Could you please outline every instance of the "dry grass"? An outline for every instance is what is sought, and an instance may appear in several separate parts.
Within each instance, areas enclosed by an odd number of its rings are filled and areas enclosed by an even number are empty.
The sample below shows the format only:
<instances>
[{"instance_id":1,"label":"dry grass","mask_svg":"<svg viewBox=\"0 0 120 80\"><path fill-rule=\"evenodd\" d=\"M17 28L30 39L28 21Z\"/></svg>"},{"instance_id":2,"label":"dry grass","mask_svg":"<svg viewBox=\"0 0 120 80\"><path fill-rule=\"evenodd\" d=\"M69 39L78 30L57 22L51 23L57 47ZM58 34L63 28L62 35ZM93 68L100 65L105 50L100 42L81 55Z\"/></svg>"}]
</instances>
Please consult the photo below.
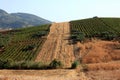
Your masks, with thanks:
<instances>
[{"instance_id":1,"label":"dry grass","mask_svg":"<svg viewBox=\"0 0 120 80\"><path fill-rule=\"evenodd\" d=\"M78 59L82 59L82 63L87 64L87 70L89 71L85 72L87 77L91 78L89 79L92 80L120 80L120 74L119 76L120 72L120 43L117 41L108 41L96 40L92 39L94 40L83 43L79 43L79 41L76 46L78 48L80 48L80 51L77 52L78 58Z\"/></svg>"},{"instance_id":2,"label":"dry grass","mask_svg":"<svg viewBox=\"0 0 120 80\"><path fill-rule=\"evenodd\" d=\"M82 57L82 62L85 63L89 64L92 63L96 63L107 62L116 60L120 60L120 49L116 48L120 45L120 43L116 42L108 41L94 40L93 41L84 43L85 44L78 43L77 46L80 47L81 51L80 49L79 55L82 55L79 57Z\"/></svg>"}]
</instances>

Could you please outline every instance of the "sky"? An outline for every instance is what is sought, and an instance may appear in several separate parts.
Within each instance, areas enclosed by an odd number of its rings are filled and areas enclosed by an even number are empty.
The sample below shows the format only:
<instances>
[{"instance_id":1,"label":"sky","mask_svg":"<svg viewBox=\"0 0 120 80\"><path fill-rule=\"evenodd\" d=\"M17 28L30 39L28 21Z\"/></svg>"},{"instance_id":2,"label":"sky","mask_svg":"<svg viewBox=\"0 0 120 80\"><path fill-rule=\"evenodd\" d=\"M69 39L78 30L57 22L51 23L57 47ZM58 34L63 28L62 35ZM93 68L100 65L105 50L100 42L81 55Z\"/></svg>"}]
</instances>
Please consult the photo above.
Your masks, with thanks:
<instances>
[{"instance_id":1,"label":"sky","mask_svg":"<svg viewBox=\"0 0 120 80\"><path fill-rule=\"evenodd\" d=\"M9 13L14 13L21 12L33 14L46 19L54 22L61 22L75 20L79 19L90 18L95 16L102 17L120 17L120 0L0 0L0 9L2 9L8 12Z\"/></svg>"}]
</instances>

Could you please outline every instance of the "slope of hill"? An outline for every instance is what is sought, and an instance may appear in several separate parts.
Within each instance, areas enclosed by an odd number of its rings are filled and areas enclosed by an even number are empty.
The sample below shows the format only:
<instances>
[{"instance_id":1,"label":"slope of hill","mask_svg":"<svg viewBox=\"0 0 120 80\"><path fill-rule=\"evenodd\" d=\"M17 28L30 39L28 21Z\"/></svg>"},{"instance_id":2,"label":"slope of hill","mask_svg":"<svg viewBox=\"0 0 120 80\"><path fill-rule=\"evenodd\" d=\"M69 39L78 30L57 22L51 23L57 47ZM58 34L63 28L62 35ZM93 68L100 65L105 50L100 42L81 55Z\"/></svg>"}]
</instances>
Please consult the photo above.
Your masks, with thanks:
<instances>
[{"instance_id":1,"label":"slope of hill","mask_svg":"<svg viewBox=\"0 0 120 80\"><path fill-rule=\"evenodd\" d=\"M120 70L120 18L103 18L93 17L95 18L91 18L82 20L71 21L70 23L71 31L71 38L73 42L72 42L74 46L74 50L75 58L79 61L84 65L83 69L85 69L86 76L90 77L91 79L89 80L116 80L120 79L118 73ZM110 75L105 75L108 74Z\"/></svg>"},{"instance_id":2,"label":"slope of hill","mask_svg":"<svg viewBox=\"0 0 120 80\"><path fill-rule=\"evenodd\" d=\"M14 30L2 32L0 34L0 60L8 60L10 59L16 61L21 61L25 60L23 61L35 60L36 57L42 47L42 46L46 39L45 37L45 35L46 37L49 32L50 25L43 25L41 26L33 27L25 28Z\"/></svg>"},{"instance_id":3,"label":"slope of hill","mask_svg":"<svg viewBox=\"0 0 120 80\"><path fill-rule=\"evenodd\" d=\"M28 76L26 79L32 78L32 80L37 79L42 79L42 75L44 77L45 75L45 79L48 80L48 78L53 80L57 76L61 76L56 78L58 80L60 79L65 80L74 80L72 79L78 80L97 80L99 79L104 80L108 79L109 80L119 80L120 78L118 74L119 71L120 73L120 40L120 36L119 19L113 18L99 18L95 17L93 18L87 19L68 22L60 23L53 23L50 28L49 26L51 25L46 25L38 27L34 27L18 29L13 31L1 32L0 39L2 45L0 45L0 59L4 60L8 60L11 59L18 62L21 61L31 61L36 62L40 61L46 64L49 64L52 60L56 59L61 61L63 63L63 67L66 68L70 68L72 63L77 60L81 63L75 71L73 70L74 73L69 72L69 69L67 69L68 73L68 77L64 76L65 78L62 77L59 69L49 71L47 69L43 74L41 70L39 74L37 74L38 78ZM24 80L23 78L18 75L17 77L13 77L18 73L14 73L17 72L12 70L9 73L13 72L13 76L9 75L6 77L4 72L6 72L6 70L4 70L0 77L2 79L17 79ZM86 73L85 77L85 78L81 77L81 73ZM29 75L33 75L28 71L24 76ZM76 42L75 44L71 44L73 38ZM65 73L64 68L61 72ZM58 75L54 74L59 71ZM75 77L72 78L71 74ZM3 64L2 66L1 64L2 68L4 68ZM24 71L23 71L19 73L24 73ZM81 38L86 38L84 42L84 39ZM51 78L48 77L50 74ZM106 77L106 74L110 74L108 75ZM34 73L38 72L36 71L37 72L32 72ZM87 74L88 77L86 77ZM18 68L20 67L19 65Z\"/></svg>"},{"instance_id":4,"label":"slope of hill","mask_svg":"<svg viewBox=\"0 0 120 80\"><path fill-rule=\"evenodd\" d=\"M20 28L28 26L33 26L46 24L50 24L52 22L49 21L34 15L25 13L12 13L10 14L5 11L0 9L0 28L4 29L9 28Z\"/></svg>"},{"instance_id":5,"label":"slope of hill","mask_svg":"<svg viewBox=\"0 0 120 80\"><path fill-rule=\"evenodd\" d=\"M82 59L83 64L84 63L92 63L105 62L113 60L120 60L120 54L119 56L120 48L120 21L119 23L120 19L118 18L101 18L95 17L93 18L81 20L73 21L70 22L71 32L72 41L75 43L77 43L78 46L76 46L79 50L80 48L80 53L78 50L78 54L83 56L80 56L79 59ZM80 40L80 42L84 41L86 40L87 41L83 44L79 43ZM90 40L88 41L85 39L87 39L90 38ZM101 39L103 40L107 40L105 41L101 41ZM97 57L98 55L99 57L99 58ZM110 41L112 40L113 42ZM97 51L97 55L96 53ZM83 57L85 58L82 58Z\"/></svg>"},{"instance_id":6,"label":"slope of hill","mask_svg":"<svg viewBox=\"0 0 120 80\"><path fill-rule=\"evenodd\" d=\"M112 27L119 32L120 32L120 18L101 18L103 21L104 22L110 26Z\"/></svg>"},{"instance_id":7,"label":"slope of hill","mask_svg":"<svg viewBox=\"0 0 120 80\"><path fill-rule=\"evenodd\" d=\"M71 62L75 61L74 60L73 47L74 46L67 44L70 42L66 39L70 36L69 33L70 35L69 23L67 22L63 22L65 23L53 23L50 29L50 31L46 41L43 46L43 47L40 52L36 59L36 61L48 62L48 63L55 59L57 59L61 61L63 62L61 63L63 63L65 67L69 67L71 66Z\"/></svg>"},{"instance_id":8,"label":"slope of hill","mask_svg":"<svg viewBox=\"0 0 120 80\"><path fill-rule=\"evenodd\" d=\"M77 32L79 32L83 33L86 37L90 37L99 36L100 37L104 35L109 34L113 36L113 37L118 36L120 36L120 21L119 23L120 19L118 18L119 19L113 18L101 18L96 17L92 18L80 20L72 21L70 23L71 28L71 32L73 35Z\"/></svg>"}]
</instances>

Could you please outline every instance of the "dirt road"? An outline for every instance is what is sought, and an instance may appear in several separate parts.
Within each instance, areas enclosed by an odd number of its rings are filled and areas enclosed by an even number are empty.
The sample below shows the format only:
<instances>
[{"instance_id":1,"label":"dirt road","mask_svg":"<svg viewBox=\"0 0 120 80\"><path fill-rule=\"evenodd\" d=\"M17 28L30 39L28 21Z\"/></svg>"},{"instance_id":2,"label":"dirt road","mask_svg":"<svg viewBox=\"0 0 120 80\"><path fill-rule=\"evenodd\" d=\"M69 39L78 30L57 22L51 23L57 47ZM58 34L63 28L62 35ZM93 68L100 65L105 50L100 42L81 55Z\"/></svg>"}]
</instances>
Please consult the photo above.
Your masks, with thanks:
<instances>
[{"instance_id":1,"label":"dirt road","mask_svg":"<svg viewBox=\"0 0 120 80\"><path fill-rule=\"evenodd\" d=\"M82 72L78 74L75 70L66 70L58 69L60 70L56 69L58 70L0 70L0 80L88 80L85 76L83 72L82 74Z\"/></svg>"},{"instance_id":2,"label":"dirt road","mask_svg":"<svg viewBox=\"0 0 120 80\"><path fill-rule=\"evenodd\" d=\"M74 61L73 46L74 45L69 45L68 43L68 39L67 39L70 35L70 30L69 23L67 22L63 22L65 23L53 23L51 27L50 28L50 32L45 43L44 43L43 47L40 52L36 59L36 61L48 62L48 63L52 61L53 59L57 59L61 61L62 61L62 62L65 66L69 66L72 64L70 63Z\"/></svg>"}]
</instances>

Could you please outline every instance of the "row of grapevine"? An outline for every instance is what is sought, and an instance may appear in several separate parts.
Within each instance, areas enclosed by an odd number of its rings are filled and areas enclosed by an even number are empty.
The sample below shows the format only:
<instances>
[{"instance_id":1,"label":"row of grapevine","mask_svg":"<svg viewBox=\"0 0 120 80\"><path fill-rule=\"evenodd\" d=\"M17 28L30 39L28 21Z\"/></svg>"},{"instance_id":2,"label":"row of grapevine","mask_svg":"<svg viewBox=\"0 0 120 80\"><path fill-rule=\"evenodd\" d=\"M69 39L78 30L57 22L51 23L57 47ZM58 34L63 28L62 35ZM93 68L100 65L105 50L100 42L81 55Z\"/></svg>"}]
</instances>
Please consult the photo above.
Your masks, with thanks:
<instances>
[{"instance_id":1,"label":"row of grapevine","mask_svg":"<svg viewBox=\"0 0 120 80\"><path fill-rule=\"evenodd\" d=\"M43 37L38 35L38 36L34 38L34 37L31 36L35 34L36 34L39 32L45 31L44 37L45 35L46 37L49 32L50 25L44 25L42 26L32 27L19 29L10 31L11 32L8 32L5 34L1 33L2 36L0 37L4 36L5 38L6 34L9 35L10 37L9 36L10 40L6 43L8 44L4 44L4 49L0 51L0 59L3 60L7 60L11 59L9 60L20 61L28 61L35 60L35 59L46 39L45 36L43 39ZM40 34L42 34L42 33L38 33Z\"/></svg>"},{"instance_id":2,"label":"row of grapevine","mask_svg":"<svg viewBox=\"0 0 120 80\"><path fill-rule=\"evenodd\" d=\"M120 18L101 18L101 20L105 22L107 24L118 32L120 33Z\"/></svg>"},{"instance_id":3,"label":"row of grapevine","mask_svg":"<svg viewBox=\"0 0 120 80\"><path fill-rule=\"evenodd\" d=\"M95 37L106 37L111 39L118 36L120 31L116 31L116 29L113 29L115 28L108 25L107 26L107 22L105 25L105 22L100 19L96 17L96 18L85 19L83 20L71 21L70 24L71 33L72 35L76 35L76 33L82 33L86 36L84 37L90 37L88 38Z\"/></svg>"}]
</instances>

